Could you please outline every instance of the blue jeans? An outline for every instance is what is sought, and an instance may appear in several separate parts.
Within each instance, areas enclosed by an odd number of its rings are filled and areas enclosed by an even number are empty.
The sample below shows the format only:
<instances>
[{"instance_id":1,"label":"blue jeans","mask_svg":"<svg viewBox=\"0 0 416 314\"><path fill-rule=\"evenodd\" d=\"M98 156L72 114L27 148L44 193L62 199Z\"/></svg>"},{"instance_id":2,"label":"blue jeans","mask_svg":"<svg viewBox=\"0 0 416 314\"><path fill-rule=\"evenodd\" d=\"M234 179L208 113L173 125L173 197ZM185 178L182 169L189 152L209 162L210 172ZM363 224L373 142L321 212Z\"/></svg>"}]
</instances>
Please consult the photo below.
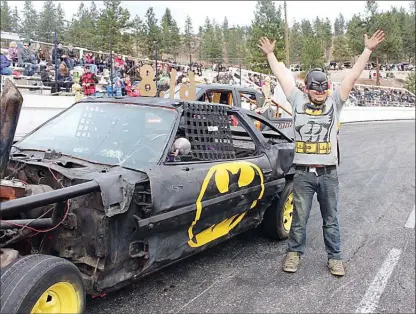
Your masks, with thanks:
<instances>
[{"instance_id":1,"label":"blue jeans","mask_svg":"<svg viewBox=\"0 0 416 314\"><path fill-rule=\"evenodd\" d=\"M35 65L31 63L25 62L24 65L24 69L25 67L23 74L25 76L33 76L35 72Z\"/></svg>"},{"instance_id":2,"label":"blue jeans","mask_svg":"<svg viewBox=\"0 0 416 314\"><path fill-rule=\"evenodd\" d=\"M296 170L294 178L294 205L293 218L288 241L288 252L296 252L301 255L304 254L306 241L306 226L310 213L314 194L317 193L317 198L320 205L320 209L323 222L323 233L325 248L329 258L334 259L342 259L340 243L340 234L338 220L338 208L339 186L337 170L332 170L331 173L317 176L311 172L305 172L301 170Z\"/></svg>"},{"instance_id":3,"label":"blue jeans","mask_svg":"<svg viewBox=\"0 0 416 314\"><path fill-rule=\"evenodd\" d=\"M65 62L67 66L70 71L74 69L74 63L75 63L73 59L67 58L66 57Z\"/></svg>"}]
</instances>

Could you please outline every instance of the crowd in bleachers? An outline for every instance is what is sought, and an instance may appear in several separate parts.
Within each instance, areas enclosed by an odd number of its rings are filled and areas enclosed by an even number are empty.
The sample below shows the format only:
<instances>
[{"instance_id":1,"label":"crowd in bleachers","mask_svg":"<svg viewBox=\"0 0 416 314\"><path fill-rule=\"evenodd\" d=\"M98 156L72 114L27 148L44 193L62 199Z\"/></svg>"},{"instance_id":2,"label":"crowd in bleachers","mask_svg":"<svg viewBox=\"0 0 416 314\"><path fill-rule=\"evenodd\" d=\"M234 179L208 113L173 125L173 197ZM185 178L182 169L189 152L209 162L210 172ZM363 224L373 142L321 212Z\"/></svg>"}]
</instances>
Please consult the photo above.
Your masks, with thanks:
<instances>
[{"instance_id":1,"label":"crowd in bleachers","mask_svg":"<svg viewBox=\"0 0 416 314\"><path fill-rule=\"evenodd\" d=\"M406 90L402 89L390 88L379 88L372 86L355 86L352 91L350 95L354 97L354 101L356 105L361 106L415 106L415 96Z\"/></svg>"},{"instance_id":2,"label":"crowd in bleachers","mask_svg":"<svg viewBox=\"0 0 416 314\"><path fill-rule=\"evenodd\" d=\"M9 75L29 77L37 76L43 85L51 87L52 92L73 92L81 90L85 96L94 95L98 93L112 93L118 95L141 96L138 88L141 78L140 69L145 64L155 64L148 59L141 60L119 54L110 54L87 52L80 56L75 48L70 44L66 49L59 43L56 48L48 49L31 47L31 43L25 41L21 43L11 42L8 49L8 55L1 53L1 75ZM159 92L169 89L171 79L170 74L174 67L177 71L177 76L174 80L176 84L189 82L188 71L193 70L197 84L208 81L202 77L202 65L197 63L186 65L179 65L174 62L166 62L159 60L157 70L156 82Z\"/></svg>"}]
</instances>

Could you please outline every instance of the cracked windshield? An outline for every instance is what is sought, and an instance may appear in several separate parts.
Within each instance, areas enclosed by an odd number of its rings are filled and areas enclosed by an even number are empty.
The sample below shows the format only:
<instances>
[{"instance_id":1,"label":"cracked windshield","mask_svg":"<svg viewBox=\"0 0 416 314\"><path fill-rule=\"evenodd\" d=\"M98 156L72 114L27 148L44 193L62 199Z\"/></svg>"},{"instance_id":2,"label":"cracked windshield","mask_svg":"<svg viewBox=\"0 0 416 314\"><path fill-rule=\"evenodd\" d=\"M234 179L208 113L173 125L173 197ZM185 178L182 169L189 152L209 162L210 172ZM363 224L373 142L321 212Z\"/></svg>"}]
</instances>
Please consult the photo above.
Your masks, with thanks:
<instances>
[{"instance_id":1,"label":"cracked windshield","mask_svg":"<svg viewBox=\"0 0 416 314\"><path fill-rule=\"evenodd\" d=\"M175 120L176 111L170 109L133 105L110 103L79 103L74 106L27 137L16 146L20 149L54 150L63 154L105 164L118 165L133 168L143 167L151 163L157 163L161 157Z\"/></svg>"}]
</instances>

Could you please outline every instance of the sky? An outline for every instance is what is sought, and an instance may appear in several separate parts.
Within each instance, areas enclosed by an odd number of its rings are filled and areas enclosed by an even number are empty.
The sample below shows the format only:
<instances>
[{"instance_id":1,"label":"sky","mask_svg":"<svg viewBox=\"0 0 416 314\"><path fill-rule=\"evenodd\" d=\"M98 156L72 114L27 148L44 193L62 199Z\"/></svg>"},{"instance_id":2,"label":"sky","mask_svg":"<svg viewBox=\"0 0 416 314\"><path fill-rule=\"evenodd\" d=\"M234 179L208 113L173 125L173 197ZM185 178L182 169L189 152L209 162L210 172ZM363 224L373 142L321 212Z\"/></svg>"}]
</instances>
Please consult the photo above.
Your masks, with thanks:
<instances>
[{"instance_id":1,"label":"sky","mask_svg":"<svg viewBox=\"0 0 416 314\"><path fill-rule=\"evenodd\" d=\"M195 34L198 30L199 26L203 25L207 15L212 21L213 17L218 23L222 23L226 15L230 26L236 25L250 25L254 15L256 1L122 1L123 7L128 8L132 17L137 14L143 19L147 9L152 5L159 22L167 6L171 9L173 16L183 32L185 19L188 14L191 17ZM289 26L293 25L293 20L309 19L322 18L328 17L333 23L341 11L347 21L356 13L364 13L366 1L287 1L287 10ZM410 1L377 1L380 10L385 11L393 7L409 9ZM55 1L60 2L66 14L66 19L71 20L72 15L76 13L79 6L82 1ZM24 1L7 1L11 7L17 6L20 11L23 7ZM36 10L39 11L42 7L44 1L33 1ZM283 5L283 1L275 1L276 6ZM95 1L98 8L102 7L101 1ZM91 1L84 1L85 4Z\"/></svg>"}]
</instances>

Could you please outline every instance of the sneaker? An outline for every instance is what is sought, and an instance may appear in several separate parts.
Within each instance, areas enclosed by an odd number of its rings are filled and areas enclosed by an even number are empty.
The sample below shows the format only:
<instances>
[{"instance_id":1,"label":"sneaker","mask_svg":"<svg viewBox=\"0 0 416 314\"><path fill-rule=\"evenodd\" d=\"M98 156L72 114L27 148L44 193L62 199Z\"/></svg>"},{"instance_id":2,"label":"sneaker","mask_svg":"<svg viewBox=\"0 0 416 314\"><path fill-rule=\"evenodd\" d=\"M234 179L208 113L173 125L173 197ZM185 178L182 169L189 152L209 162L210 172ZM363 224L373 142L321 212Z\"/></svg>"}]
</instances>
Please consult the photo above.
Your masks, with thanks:
<instances>
[{"instance_id":1,"label":"sneaker","mask_svg":"<svg viewBox=\"0 0 416 314\"><path fill-rule=\"evenodd\" d=\"M283 267L283 270L286 272L293 273L297 271L300 261L300 257L298 253L296 252L288 252L285 259Z\"/></svg>"},{"instance_id":2,"label":"sneaker","mask_svg":"<svg viewBox=\"0 0 416 314\"><path fill-rule=\"evenodd\" d=\"M329 259L328 262L328 267L331 273L332 274L336 276L344 276L345 274L345 272L342 260L333 259Z\"/></svg>"}]
</instances>

